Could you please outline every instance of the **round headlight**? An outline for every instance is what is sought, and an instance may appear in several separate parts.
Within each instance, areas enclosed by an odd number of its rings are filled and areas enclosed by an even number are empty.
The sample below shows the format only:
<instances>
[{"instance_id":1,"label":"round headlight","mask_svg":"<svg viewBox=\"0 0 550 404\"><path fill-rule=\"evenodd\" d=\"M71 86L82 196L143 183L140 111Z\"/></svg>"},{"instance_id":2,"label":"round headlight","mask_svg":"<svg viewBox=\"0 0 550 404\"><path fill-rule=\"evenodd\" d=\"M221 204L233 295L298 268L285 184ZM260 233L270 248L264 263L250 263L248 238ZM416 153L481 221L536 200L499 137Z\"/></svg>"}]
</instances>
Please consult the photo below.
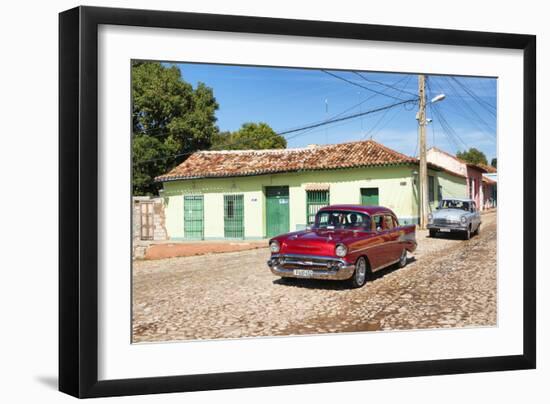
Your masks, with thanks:
<instances>
[{"instance_id":1,"label":"round headlight","mask_svg":"<svg viewBox=\"0 0 550 404\"><path fill-rule=\"evenodd\" d=\"M270 242L269 246L272 253L278 253L280 250L280 245L278 241L276 240L274 240Z\"/></svg>"},{"instance_id":2,"label":"round headlight","mask_svg":"<svg viewBox=\"0 0 550 404\"><path fill-rule=\"evenodd\" d=\"M339 257L343 257L347 255L347 251L348 251L346 246L342 244L338 244L335 249L335 254Z\"/></svg>"},{"instance_id":3,"label":"round headlight","mask_svg":"<svg viewBox=\"0 0 550 404\"><path fill-rule=\"evenodd\" d=\"M431 222L433 221L433 216L430 212L428 215L428 221Z\"/></svg>"},{"instance_id":4,"label":"round headlight","mask_svg":"<svg viewBox=\"0 0 550 404\"><path fill-rule=\"evenodd\" d=\"M460 219L461 223L465 224L467 220L465 216L461 216L461 217Z\"/></svg>"}]
</instances>

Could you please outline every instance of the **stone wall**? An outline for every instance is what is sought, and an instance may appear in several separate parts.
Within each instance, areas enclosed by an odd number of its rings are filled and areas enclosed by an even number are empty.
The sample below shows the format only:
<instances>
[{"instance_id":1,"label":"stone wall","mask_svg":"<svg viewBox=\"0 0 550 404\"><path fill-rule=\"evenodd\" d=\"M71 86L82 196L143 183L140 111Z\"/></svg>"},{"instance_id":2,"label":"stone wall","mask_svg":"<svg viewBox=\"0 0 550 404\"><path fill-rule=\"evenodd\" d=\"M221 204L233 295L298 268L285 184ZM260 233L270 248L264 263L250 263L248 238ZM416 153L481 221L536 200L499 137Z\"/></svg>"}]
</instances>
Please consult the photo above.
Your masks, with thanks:
<instances>
[{"instance_id":1,"label":"stone wall","mask_svg":"<svg viewBox=\"0 0 550 404\"><path fill-rule=\"evenodd\" d=\"M155 197L132 197L132 219L133 252L134 258L138 258L142 256L146 248L151 242L167 240L168 236L165 224L165 207L163 198ZM153 226L152 239L142 239L141 232L141 205L145 203L153 203Z\"/></svg>"}]
</instances>

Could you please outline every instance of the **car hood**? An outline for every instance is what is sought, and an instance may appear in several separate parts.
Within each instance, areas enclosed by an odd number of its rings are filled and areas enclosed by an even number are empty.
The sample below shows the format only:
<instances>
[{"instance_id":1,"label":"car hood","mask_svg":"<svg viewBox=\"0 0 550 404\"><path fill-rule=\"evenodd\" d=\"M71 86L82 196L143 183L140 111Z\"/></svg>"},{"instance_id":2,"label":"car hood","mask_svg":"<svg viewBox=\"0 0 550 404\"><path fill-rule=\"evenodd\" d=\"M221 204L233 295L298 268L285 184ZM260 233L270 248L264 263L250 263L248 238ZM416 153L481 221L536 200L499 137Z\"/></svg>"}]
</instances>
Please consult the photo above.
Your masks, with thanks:
<instances>
[{"instance_id":1,"label":"car hood","mask_svg":"<svg viewBox=\"0 0 550 404\"><path fill-rule=\"evenodd\" d=\"M432 216L434 219L439 218L454 219L459 220L461 216L465 215L469 212L459 209L440 209L433 212L432 211Z\"/></svg>"},{"instance_id":2,"label":"car hood","mask_svg":"<svg viewBox=\"0 0 550 404\"><path fill-rule=\"evenodd\" d=\"M281 253L296 254L319 255L334 255L334 249L337 243L345 243L345 241L354 236L357 232L352 230L343 230L335 229L331 230L323 229L313 229L294 233L278 238L281 244Z\"/></svg>"}]
</instances>

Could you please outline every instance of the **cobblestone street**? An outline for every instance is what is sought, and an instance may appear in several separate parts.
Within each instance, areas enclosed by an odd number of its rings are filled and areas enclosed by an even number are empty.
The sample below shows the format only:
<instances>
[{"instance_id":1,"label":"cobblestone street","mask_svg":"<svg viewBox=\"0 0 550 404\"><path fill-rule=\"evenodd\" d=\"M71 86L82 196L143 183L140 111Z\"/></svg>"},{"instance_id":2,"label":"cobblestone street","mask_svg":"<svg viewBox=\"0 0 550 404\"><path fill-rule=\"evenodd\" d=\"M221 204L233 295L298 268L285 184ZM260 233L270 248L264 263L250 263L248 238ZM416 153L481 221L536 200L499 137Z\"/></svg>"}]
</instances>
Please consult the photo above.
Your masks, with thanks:
<instances>
[{"instance_id":1,"label":"cobblestone street","mask_svg":"<svg viewBox=\"0 0 550 404\"><path fill-rule=\"evenodd\" d=\"M426 237L426 232L417 232L418 249L409 259L408 265L402 269L389 268L375 273L375 278L359 289L349 289L345 283L332 281L296 280L287 282L273 276L266 265L269 253L267 248L219 254L155 260L135 261L133 271L133 342L227 338L381 330L453 327L496 326L497 283L496 258L496 212L482 215L483 222L480 234L467 242L456 237L434 238Z\"/></svg>"}]
</instances>

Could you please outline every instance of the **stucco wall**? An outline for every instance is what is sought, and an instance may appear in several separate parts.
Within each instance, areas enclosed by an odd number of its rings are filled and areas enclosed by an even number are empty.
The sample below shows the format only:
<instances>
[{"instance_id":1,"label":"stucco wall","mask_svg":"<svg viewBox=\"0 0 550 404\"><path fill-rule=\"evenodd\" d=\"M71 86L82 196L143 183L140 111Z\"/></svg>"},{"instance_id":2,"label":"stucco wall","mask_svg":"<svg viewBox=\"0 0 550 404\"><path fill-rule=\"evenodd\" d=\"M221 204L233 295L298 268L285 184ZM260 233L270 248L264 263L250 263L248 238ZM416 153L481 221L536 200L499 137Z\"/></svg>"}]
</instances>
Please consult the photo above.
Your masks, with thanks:
<instances>
[{"instance_id":1,"label":"stucco wall","mask_svg":"<svg viewBox=\"0 0 550 404\"><path fill-rule=\"evenodd\" d=\"M477 169L468 166L467 169L468 183L468 187L470 191L468 196L475 201L478 208L483 209L482 201L484 200L483 191L482 176L482 172Z\"/></svg>"},{"instance_id":2,"label":"stucco wall","mask_svg":"<svg viewBox=\"0 0 550 404\"><path fill-rule=\"evenodd\" d=\"M418 171L416 166L400 166L334 170L330 171L316 171L244 177L175 181L165 183L163 195L166 202L166 226L170 239L184 239L183 208L183 195L195 194L204 196L204 239L220 239L224 237L223 194L244 194L244 222L245 238L263 238L266 234L266 201L264 192L265 186L289 186L290 231L306 227L306 184L315 183L330 183L330 204L344 203L357 204L361 201L360 188L379 188L379 204L393 210L403 223L417 222L418 215L417 191L413 181L413 172ZM444 189L449 188L449 193L466 192L465 181L456 180L449 174L440 177L441 173L435 173L430 170L430 175L436 175L436 185L441 177Z\"/></svg>"},{"instance_id":3,"label":"stucco wall","mask_svg":"<svg viewBox=\"0 0 550 404\"><path fill-rule=\"evenodd\" d=\"M441 167L444 167L449 170L462 176L466 176L466 165L455 158L437 149L432 148L427 151L426 157L428 162L435 164Z\"/></svg>"},{"instance_id":4,"label":"stucco wall","mask_svg":"<svg viewBox=\"0 0 550 404\"><path fill-rule=\"evenodd\" d=\"M442 186L442 198L452 197L459 198L466 198L468 195L467 182L465 178L455 176L450 174L446 172L441 171L437 173L438 184Z\"/></svg>"}]
</instances>

